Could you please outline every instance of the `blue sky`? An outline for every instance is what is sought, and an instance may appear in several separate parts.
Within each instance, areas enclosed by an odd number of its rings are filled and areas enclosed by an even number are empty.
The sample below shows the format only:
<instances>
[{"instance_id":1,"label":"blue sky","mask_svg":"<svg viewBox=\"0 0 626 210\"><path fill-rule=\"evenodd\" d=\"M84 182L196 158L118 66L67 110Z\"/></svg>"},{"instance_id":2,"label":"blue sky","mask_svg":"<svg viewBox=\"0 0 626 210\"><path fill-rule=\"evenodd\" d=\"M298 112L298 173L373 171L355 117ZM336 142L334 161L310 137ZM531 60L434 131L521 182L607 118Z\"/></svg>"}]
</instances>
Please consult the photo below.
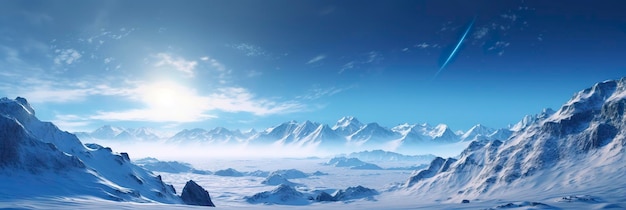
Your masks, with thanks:
<instances>
[{"instance_id":1,"label":"blue sky","mask_svg":"<svg viewBox=\"0 0 626 210\"><path fill-rule=\"evenodd\" d=\"M222 127L234 129L265 128L290 120L308 120L331 124L343 116L355 116L365 122L378 122L386 127L403 123L445 123L455 130L465 130L478 123L497 128L517 122L525 115L539 113L545 106L557 109L577 91L604 80L621 78L626 72L626 15L622 13L626 3L615 1L560 1L374 1L367 0L329 1L151 1L1 1L0 7L0 95L11 98L25 96L35 108L40 119L53 122L63 129L73 131L89 131L106 124L129 127L147 126L169 130ZM435 76L473 19L474 23L449 63Z\"/></svg>"}]
</instances>

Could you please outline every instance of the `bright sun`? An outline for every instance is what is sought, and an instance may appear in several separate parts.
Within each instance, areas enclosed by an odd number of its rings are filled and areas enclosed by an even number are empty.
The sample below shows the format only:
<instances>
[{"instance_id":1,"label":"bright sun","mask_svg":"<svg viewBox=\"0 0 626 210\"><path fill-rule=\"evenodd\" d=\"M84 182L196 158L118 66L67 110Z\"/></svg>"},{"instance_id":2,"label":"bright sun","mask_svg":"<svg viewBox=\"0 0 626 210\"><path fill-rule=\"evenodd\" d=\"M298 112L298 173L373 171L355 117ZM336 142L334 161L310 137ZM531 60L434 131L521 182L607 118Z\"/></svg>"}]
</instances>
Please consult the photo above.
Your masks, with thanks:
<instances>
[{"instance_id":1,"label":"bright sun","mask_svg":"<svg viewBox=\"0 0 626 210\"><path fill-rule=\"evenodd\" d=\"M142 109L141 115L149 115L150 117L159 121L194 121L202 118L206 118L211 116L204 113L210 107L208 98L198 95L194 89L171 81L160 81L141 85L138 89L138 93L142 102L147 105L146 109Z\"/></svg>"},{"instance_id":2,"label":"bright sun","mask_svg":"<svg viewBox=\"0 0 626 210\"><path fill-rule=\"evenodd\" d=\"M184 101L185 99L186 92L185 88L177 84L170 82L158 82L145 86L144 85L143 96L143 100L149 107L160 110L165 110L173 108L177 101Z\"/></svg>"}]
</instances>

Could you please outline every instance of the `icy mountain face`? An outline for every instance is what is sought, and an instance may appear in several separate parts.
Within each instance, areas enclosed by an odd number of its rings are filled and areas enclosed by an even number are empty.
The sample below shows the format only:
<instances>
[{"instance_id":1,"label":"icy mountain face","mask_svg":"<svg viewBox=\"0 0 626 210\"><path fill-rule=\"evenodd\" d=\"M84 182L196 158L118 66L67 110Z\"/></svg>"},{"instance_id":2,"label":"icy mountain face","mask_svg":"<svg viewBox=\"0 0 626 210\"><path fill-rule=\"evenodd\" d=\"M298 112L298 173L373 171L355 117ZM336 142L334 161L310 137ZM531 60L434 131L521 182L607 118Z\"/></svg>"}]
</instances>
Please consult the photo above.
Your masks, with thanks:
<instances>
[{"instance_id":1,"label":"icy mountain face","mask_svg":"<svg viewBox=\"0 0 626 210\"><path fill-rule=\"evenodd\" d=\"M626 171L622 164L625 160L626 130L626 77L620 80L603 82L577 93L555 113L548 115L550 111L545 112L531 119L532 123L524 125L505 142L498 141L472 142L459 157L447 170L438 169L441 164L441 160L432 163L429 169L421 171L409 178L406 185L408 189L418 194L428 196L449 194L458 199L494 195L532 189L557 190L587 190L596 187L611 187L618 189L625 186L620 178Z\"/></svg>"},{"instance_id":2,"label":"icy mountain face","mask_svg":"<svg viewBox=\"0 0 626 210\"><path fill-rule=\"evenodd\" d=\"M400 135L399 141L401 146L409 148L422 145L451 143L460 141L459 137L456 133L449 129L447 125L443 124L440 124L434 127L430 125L425 123L421 124L413 124L413 125L405 123L397 126L391 129L394 132Z\"/></svg>"},{"instance_id":3,"label":"icy mountain face","mask_svg":"<svg viewBox=\"0 0 626 210\"><path fill-rule=\"evenodd\" d=\"M115 154L110 149L92 143L87 149L73 134L61 131L51 123L39 121L34 115L34 111L25 99L19 97L15 100L4 98L0 99L0 152L1 159L0 176L7 181L0 190L0 194L5 194L14 197L51 196L80 195L92 196L115 201L154 201L166 203L181 203L180 198L176 195L173 187L162 182L160 178L145 170L131 163L127 153ZM19 184L12 184L29 182L30 186L38 189L25 189Z\"/></svg>"},{"instance_id":4,"label":"icy mountain face","mask_svg":"<svg viewBox=\"0 0 626 210\"><path fill-rule=\"evenodd\" d=\"M508 139L512 135L513 131L512 129L500 128L502 129L496 129L490 128L480 124L474 126L464 133L461 137L461 141L469 142L474 141L483 141L498 140L503 141ZM536 116L534 117L529 117L530 121L542 119ZM540 116L545 116L543 115L537 115Z\"/></svg>"},{"instance_id":5,"label":"icy mountain face","mask_svg":"<svg viewBox=\"0 0 626 210\"><path fill-rule=\"evenodd\" d=\"M218 127L209 131L199 128L189 130L185 129L185 130L179 132L167 140L168 142L179 143L189 143L191 142L200 143L228 144L235 143L234 144L247 142L247 137L243 134L237 130L233 131L227 129L222 127Z\"/></svg>"},{"instance_id":6,"label":"icy mountain face","mask_svg":"<svg viewBox=\"0 0 626 210\"><path fill-rule=\"evenodd\" d=\"M549 108L543 109L540 114L532 115L526 115L522 120L511 127L510 130L514 132L518 131L522 131L524 129L537 122L544 120L548 117L555 113L555 111Z\"/></svg>"},{"instance_id":7,"label":"icy mountain face","mask_svg":"<svg viewBox=\"0 0 626 210\"><path fill-rule=\"evenodd\" d=\"M340 135L347 136L354 133L362 128L365 125L360 122L355 117L349 116L347 117L343 117L337 121L337 123L331 128L334 130Z\"/></svg>"},{"instance_id":8,"label":"icy mountain face","mask_svg":"<svg viewBox=\"0 0 626 210\"><path fill-rule=\"evenodd\" d=\"M107 125L104 126L99 128L93 131L90 135L95 138L102 139L114 139L120 134L126 131L122 128Z\"/></svg>"},{"instance_id":9,"label":"icy mountain face","mask_svg":"<svg viewBox=\"0 0 626 210\"><path fill-rule=\"evenodd\" d=\"M108 125L105 125L91 132L78 132L74 134L84 141L90 141L94 139L101 140L106 140L129 141L155 141L160 140L166 138L158 132L150 128L125 128Z\"/></svg>"},{"instance_id":10,"label":"icy mountain face","mask_svg":"<svg viewBox=\"0 0 626 210\"><path fill-rule=\"evenodd\" d=\"M464 141L468 141L475 140L479 138L481 138L481 136L487 136L495 132L495 129L489 128L480 124L477 124L464 133L461 137L461 140Z\"/></svg>"},{"instance_id":11,"label":"icy mountain face","mask_svg":"<svg viewBox=\"0 0 626 210\"><path fill-rule=\"evenodd\" d=\"M354 144L359 145L376 145L384 143L389 140L400 137L395 133L390 130L385 128L381 126L377 123L369 123L348 137L349 141Z\"/></svg>"}]
</instances>

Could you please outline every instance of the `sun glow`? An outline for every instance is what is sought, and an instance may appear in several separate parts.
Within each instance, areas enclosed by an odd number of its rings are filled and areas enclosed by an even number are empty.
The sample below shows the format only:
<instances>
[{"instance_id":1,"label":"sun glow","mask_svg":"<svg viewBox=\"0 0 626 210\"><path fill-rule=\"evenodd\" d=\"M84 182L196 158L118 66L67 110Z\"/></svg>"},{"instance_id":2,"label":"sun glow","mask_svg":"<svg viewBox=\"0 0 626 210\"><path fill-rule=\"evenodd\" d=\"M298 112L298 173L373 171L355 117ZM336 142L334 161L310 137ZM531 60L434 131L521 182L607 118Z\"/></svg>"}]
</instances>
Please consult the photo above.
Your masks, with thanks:
<instances>
[{"instance_id":1,"label":"sun glow","mask_svg":"<svg viewBox=\"0 0 626 210\"><path fill-rule=\"evenodd\" d=\"M173 108L176 100L186 100L181 97L177 97L177 95L183 95L184 89L175 84L166 82L159 82L161 83L156 83L148 86L145 94L143 99L146 104L152 108L159 109L166 109Z\"/></svg>"},{"instance_id":2,"label":"sun glow","mask_svg":"<svg viewBox=\"0 0 626 210\"><path fill-rule=\"evenodd\" d=\"M141 113L150 115L150 117L159 121L194 121L205 118L210 118L210 115L205 114L204 112L210 109L208 98L197 95L195 89L187 87L171 81L161 81L143 85L138 88L138 93L141 101L148 106Z\"/></svg>"}]
</instances>

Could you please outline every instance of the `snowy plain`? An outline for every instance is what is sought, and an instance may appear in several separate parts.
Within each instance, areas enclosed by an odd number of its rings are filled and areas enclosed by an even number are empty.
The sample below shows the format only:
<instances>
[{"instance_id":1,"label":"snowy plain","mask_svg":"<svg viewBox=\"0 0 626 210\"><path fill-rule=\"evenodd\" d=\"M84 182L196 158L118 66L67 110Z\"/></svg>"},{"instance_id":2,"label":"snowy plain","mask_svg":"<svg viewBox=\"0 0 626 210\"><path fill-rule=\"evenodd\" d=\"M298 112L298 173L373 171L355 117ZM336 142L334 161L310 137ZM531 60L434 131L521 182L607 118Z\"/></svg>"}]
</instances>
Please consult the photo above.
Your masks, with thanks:
<instances>
[{"instance_id":1,"label":"snowy plain","mask_svg":"<svg viewBox=\"0 0 626 210\"><path fill-rule=\"evenodd\" d=\"M264 177L247 176L235 177L186 173L176 173L154 172L163 176L163 182L173 184L179 194L187 179L193 180L209 191L212 199L218 209L382 209L542 209L626 209L626 186L606 184L607 188L583 189L576 191L561 191L553 189L520 190L487 199L472 199L470 203L462 203L443 200L432 200L416 196L414 192L401 188L401 186L411 174L411 170L359 170L323 165L329 158L265 158L245 159L206 159L186 160L197 169L213 171L230 168L243 172L260 171L273 171L283 169L295 169L308 173L319 171L328 174L288 180L303 185L295 188L303 192L318 190L331 191L359 185L377 190L379 194L370 199L360 199L332 202L311 202L306 205L286 205L267 203L255 204L247 203L244 197L271 190L276 187L262 184ZM0 208L15 209L156 209L203 209L207 208L185 205L150 203L117 202L86 196L70 197L47 197L7 200L0 201ZM388 166L383 162L376 162L382 166ZM600 182L616 180L596 180ZM445 197L445 195L436 195L435 197ZM388 163L397 166L397 162ZM547 204L545 206L533 202ZM548 183L550 177L546 177Z\"/></svg>"}]
</instances>

